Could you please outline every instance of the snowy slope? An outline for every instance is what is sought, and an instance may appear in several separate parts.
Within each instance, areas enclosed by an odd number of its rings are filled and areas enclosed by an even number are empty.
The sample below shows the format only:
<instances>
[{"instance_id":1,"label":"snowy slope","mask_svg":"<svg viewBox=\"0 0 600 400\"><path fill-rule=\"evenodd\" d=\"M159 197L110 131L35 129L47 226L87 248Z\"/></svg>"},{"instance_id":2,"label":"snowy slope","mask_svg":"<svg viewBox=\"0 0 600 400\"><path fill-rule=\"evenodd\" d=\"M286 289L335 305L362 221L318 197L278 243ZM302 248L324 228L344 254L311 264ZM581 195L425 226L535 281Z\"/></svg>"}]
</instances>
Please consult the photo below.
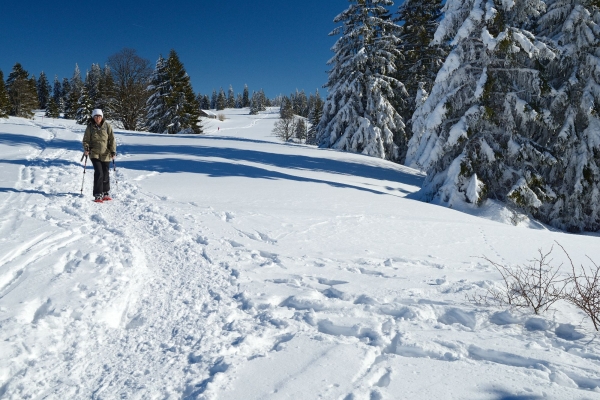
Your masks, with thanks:
<instances>
[{"instance_id":1,"label":"snowy slope","mask_svg":"<svg viewBox=\"0 0 600 400\"><path fill-rule=\"evenodd\" d=\"M79 195L82 183L81 146L83 127L64 120L0 118L0 398L151 399L421 399L600 399L600 345L590 322L577 310L562 302L544 315L473 304L467 298L501 283L499 274L480 255L508 265L523 264L535 256L538 248L549 250L556 240L565 247L577 264L589 264L586 255L600 262L599 238L521 227L494 221L505 218L490 205L486 219L409 199L424 179L414 170L370 157L280 143L270 133L278 114L274 110L252 117L244 110L226 110L228 120L205 122L206 136L171 136L118 131L117 179L113 184L114 202L99 204L91 203L92 170L88 165L83 192ZM557 265L566 258L555 250L554 259Z\"/></svg>"}]
</instances>

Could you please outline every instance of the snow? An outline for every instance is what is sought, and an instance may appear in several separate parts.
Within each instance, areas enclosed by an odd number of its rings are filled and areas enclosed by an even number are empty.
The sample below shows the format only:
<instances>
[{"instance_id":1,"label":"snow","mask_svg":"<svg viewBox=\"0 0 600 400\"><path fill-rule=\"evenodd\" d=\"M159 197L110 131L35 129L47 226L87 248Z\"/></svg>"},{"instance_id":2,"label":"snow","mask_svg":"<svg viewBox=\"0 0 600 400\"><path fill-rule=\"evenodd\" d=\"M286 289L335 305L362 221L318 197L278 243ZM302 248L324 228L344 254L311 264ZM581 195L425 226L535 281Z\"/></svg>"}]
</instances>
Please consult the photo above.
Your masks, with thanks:
<instances>
[{"instance_id":1,"label":"snow","mask_svg":"<svg viewBox=\"0 0 600 400\"><path fill-rule=\"evenodd\" d=\"M111 202L97 205L91 201L92 169L88 165L81 197L83 170L80 160L83 127L67 120L9 118L0 124L0 398L95 399L241 399L397 399L600 398L600 346L592 326L582 313L562 301L544 315L470 302L469 298L501 284L501 275L480 256L508 265L523 264L558 240L578 265L600 260L598 237L565 234L531 222L513 226L505 209L494 203L469 211L481 217L411 199L425 177L415 170L372 157L280 142L270 133L279 113L274 109L252 116L245 110L225 110L226 121L204 121L206 135L164 135L116 131L118 150ZM567 260L557 251L552 255L557 264Z\"/></svg>"}]
</instances>

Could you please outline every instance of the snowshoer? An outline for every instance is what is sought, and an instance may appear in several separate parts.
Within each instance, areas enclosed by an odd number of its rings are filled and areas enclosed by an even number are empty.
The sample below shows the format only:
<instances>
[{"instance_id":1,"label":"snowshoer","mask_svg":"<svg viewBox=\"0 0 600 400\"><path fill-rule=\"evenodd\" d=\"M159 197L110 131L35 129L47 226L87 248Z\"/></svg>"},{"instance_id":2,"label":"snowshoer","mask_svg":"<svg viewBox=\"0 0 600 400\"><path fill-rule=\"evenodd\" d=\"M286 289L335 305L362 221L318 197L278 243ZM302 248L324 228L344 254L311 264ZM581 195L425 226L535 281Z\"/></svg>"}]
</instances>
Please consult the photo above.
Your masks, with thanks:
<instances>
[{"instance_id":1,"label":"snowshoer","mask_svg":"<svg viewBox=\"0 0 600 400\"><path fill-rule=\"evenodd\" d=\"M110 189L109 173L110 161L114 159L116 155L116 143L112 126L104 120L102 109L93 109L92 116L87 125L83 140L84 155L89 156L94 168L94 178L93 193L95 202L101 202L111 200L109 193Z\"/></svg>"}]
</instances>

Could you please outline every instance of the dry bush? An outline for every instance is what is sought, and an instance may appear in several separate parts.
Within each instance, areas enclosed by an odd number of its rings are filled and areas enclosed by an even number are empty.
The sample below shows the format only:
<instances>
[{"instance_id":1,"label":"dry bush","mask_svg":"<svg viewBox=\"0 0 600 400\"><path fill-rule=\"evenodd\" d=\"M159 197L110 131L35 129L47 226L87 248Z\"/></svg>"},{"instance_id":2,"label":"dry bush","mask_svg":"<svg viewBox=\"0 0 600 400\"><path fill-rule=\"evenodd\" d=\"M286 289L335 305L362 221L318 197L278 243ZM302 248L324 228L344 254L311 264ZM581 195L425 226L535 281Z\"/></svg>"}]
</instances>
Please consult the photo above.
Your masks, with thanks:
<instances>
[{"instance_id":1,"label":"dry bush","mask_svg":"<svg viewBox=\"0 0 600 400\"><path fill-rule=\"evenodd\" d=\"M476 303L486 302L490 299L501 304L522 308L531 308L535 314L546 311L556 302L565 297L565 288L570 279L560 279L559 272L562 264L557 267L552 266L549 257L553 249L552 247L549 252L545 253L540 249L538 249L539 256L529 261L529 264L512 267L499 264L486 257L482 257L499 271L503 279L503 290L489 289L485 297L472 298Z\"/></svg>"},{"instance_id":2,"label":"dry bush","mask_svg":"<svg viewBox=\"0 0 600 400\"><path fill-rule=\"evenodd\" d=\"M217 117L219 121L225 121L226 119L225 115L223 113L219 113Z\"/></svg>"},{"instance_id":3,"label":"dry bush","mask_svg":"<svg viewBox=\"0 0 600 400\"><path fill-rule=\"evenodd\" d=\"M561 245L557 243L565 253L569 260L572 270L570 277L570 281L572 286L565 296L566 300L577 307L590 317L596 330L600 330L600 268L588 255L588 258L594 267L585 268L583 265L576 269L569 255Z\"/></svg>"}]
</instances>

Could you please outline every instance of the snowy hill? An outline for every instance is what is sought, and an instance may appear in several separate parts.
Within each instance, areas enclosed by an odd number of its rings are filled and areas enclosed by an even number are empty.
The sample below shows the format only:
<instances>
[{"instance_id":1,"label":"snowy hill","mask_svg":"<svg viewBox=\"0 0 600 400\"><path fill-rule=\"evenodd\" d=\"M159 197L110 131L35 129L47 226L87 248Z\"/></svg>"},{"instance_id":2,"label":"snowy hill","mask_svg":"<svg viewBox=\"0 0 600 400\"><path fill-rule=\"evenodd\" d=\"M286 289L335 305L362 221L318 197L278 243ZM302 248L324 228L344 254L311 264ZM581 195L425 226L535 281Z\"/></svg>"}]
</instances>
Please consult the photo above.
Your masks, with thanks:
<instances>
[{"instance_id":1,"label":"snowy hill","mask_svg":"<svg viewBox=\"0 0 600 400\"><path fill-rule=\"evenodd\" d=\"M89 164L82 187L81 142L83 127L64 120L11 118L0 123L0 398L95 399L319 399L600 399L600 345L591 322L578 310L561 301L543 315L476 304L467 299L502 284L500 274L481 255L506 265L523 264L535 257L538 249L549 250L556 240L569 252L576 265L600 261L599 238L523 227L492 221L505 219L490 205L486 219L409 199L424 179L414 170L375 158L278 142L270 133L278 115L275 109L253 117L244 110L226 110L227 120L206 122L204 136L162 135L117 131L118 153L112 203L91 203L92 170ZM556 249L552 256L557 266L567 258Z\"/></svg>"}]
</instances>

